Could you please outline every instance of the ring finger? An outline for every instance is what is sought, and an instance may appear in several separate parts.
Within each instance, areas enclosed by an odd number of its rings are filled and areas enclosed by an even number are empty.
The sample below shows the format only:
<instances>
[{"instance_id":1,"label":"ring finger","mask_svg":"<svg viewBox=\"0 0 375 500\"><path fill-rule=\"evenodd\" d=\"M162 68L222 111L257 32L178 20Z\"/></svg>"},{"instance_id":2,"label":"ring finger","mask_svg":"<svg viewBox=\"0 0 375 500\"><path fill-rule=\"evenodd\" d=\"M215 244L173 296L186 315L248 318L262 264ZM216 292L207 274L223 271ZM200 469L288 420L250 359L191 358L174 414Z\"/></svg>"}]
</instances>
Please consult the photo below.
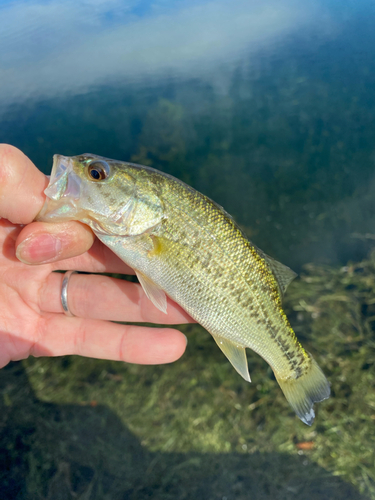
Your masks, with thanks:
<instances>
[{"instance_id":1,"label":"ring finger","mask_svg":"<svg viewBox=\"0 0 375 500\"><path fill-rule=\"evenodd\" d=\"M68 292L68 303L70 311L76 316L86 318L116 321L141 322L147 322L163 324L179 324L193 321L189 315L177 304L168 299L167 315L163 313L154 306L144 293L140 285L123 280L100 275L73 274L69 279ZM40 290L39 305L41 311L48 312L62 313L61 291L64 274L52 272L47 278L45 284Z\"/></svg>"}]
</instances>

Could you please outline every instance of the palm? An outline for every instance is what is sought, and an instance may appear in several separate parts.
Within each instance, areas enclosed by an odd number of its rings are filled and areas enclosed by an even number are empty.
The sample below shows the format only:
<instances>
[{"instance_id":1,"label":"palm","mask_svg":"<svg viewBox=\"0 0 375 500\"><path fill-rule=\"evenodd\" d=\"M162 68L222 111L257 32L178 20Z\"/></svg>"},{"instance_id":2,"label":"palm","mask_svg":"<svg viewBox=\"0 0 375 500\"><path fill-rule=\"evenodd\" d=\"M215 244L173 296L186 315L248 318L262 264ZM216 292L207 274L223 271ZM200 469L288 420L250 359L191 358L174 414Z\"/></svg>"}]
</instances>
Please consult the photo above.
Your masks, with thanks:
<instances>
[{"instance_id":1,"label":"palm","mask_svg":"<svg viewBox=\"0 0 375 500\"><path fill-rule=\"evenodd\" d=\"M30 354L40 334L40 322L42 317L38 303L39 289L51 270L49 265L34 267L28 266L20 262L15 255L15 241L21 229L1 219L0 224L0 240L3 244L0 256L0 273L2 280L0 287L1 314L0 321L1 348L0 353L0 367L6 365L9 361L25 358Z\"/></svg>"}]
</instances>

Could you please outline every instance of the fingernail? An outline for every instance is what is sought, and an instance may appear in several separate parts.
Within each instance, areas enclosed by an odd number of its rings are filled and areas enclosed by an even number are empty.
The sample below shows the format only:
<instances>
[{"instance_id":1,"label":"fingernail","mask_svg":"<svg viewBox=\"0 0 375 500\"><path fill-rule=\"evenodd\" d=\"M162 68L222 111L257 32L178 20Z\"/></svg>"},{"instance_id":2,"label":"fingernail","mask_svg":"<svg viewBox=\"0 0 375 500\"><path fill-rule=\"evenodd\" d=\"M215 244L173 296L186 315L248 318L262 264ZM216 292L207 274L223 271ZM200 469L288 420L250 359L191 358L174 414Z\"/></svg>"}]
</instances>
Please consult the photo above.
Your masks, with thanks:
<instances>
[{"instance_id":1,"label":"fingernail","mask_svg":"<svg viewBox=\"0 0 375 500\"><path fill-rule=\"evenodd\" d=\"M185 338L186 343L186 347L188 343L188 339L187 336L183 334Z\"/></svg>"},{"instance_id":2,"label":"fingernail","mask_svg":"<svg viewBox=\"0 0 375 500\"><path fill-rule=\"evenodd\" d=\"M16 255L19 260L27 264L42 264L56 259L59 255L62 248L62 244L60 240L50 234L37 234L25 239L23 242L19 244L16 251Z\"/></svg>"}]
</instances>

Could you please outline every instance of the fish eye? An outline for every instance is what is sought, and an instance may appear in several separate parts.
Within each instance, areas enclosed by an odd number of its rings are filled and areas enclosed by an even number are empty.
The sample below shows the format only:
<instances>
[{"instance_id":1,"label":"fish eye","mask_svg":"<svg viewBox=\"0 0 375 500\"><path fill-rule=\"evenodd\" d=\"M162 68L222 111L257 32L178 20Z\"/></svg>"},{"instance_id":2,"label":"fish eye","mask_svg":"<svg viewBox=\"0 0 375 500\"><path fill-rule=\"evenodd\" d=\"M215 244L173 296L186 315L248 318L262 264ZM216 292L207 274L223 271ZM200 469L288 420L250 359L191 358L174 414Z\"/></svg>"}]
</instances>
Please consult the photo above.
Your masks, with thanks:
<instances>
[{"instance_id":1,"label":"fish eye","mask_svg":"<svg viewBox=\"0 0 375 500\"><path fill-rule=\"evenodd\" d=\"M108 164L104 161L99 161L98 160L91 162L88 166L88 174L91 180L96 181L100 181L106 179L109 175L110 168Z\"/></svg>"}]
</instances>

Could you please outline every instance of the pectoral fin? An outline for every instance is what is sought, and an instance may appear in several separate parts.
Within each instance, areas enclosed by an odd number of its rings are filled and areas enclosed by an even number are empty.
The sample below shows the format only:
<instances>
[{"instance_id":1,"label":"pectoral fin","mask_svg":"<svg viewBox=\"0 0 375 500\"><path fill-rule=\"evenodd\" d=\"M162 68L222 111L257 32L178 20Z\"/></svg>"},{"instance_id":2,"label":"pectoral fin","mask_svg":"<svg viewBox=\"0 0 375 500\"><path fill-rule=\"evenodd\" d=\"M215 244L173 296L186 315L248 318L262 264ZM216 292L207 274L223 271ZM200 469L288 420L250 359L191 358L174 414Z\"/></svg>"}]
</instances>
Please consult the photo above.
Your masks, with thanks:
<instances>
[{"instance_id":1,"label":"pectoral fin","mask_svg":"<svg viewBox=\"0 0 375 500\"><path fill-rule=\"evenodd\" d=\"M236 370L246 381L251 382L250 375L249 376L248 366L245 348L235 343L217 335L211 334L220 348Z\"/></svg>"},{"instance_id":2,"label":"pectoral fin","mask_svg":"<svg viewBox=\"0 0 375 500\"><path fill-rule=\"evenodd\" d=\"M167 312L167 300L165 292L149 278L145 275L139 271L136 272L137 277L146 295L157 308L161 311L166 314Z\"/></svg>"}]
</instances>

